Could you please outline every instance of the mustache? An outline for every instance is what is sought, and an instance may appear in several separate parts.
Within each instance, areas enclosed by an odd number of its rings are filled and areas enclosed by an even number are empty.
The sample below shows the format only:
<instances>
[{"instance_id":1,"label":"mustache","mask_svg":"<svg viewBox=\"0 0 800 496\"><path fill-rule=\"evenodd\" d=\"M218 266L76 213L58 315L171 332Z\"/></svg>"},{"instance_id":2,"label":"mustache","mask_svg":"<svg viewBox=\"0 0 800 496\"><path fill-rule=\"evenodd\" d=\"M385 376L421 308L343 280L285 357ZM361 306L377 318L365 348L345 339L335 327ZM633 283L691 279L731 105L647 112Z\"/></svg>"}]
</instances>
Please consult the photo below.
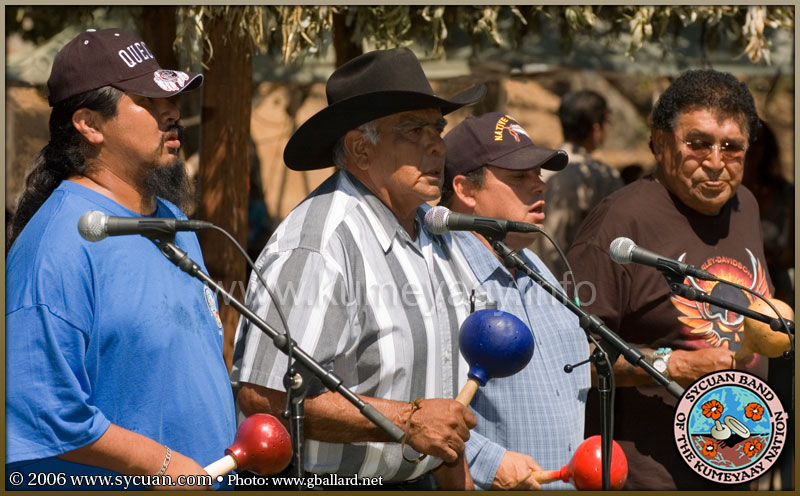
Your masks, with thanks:
<instances>
[{"instance_id":1,"label":"mustache","mask_svg":"<svg viewBox=\"0 0 800 496\"><path fill-rule=\"evenodd\" d=\"M175 123L168 127L161 137L161 145L164 145L168 138L168 136L174 132L177 134L179 141L183 142L185 135L185 127Z\"/></svg>"}]
</instances>

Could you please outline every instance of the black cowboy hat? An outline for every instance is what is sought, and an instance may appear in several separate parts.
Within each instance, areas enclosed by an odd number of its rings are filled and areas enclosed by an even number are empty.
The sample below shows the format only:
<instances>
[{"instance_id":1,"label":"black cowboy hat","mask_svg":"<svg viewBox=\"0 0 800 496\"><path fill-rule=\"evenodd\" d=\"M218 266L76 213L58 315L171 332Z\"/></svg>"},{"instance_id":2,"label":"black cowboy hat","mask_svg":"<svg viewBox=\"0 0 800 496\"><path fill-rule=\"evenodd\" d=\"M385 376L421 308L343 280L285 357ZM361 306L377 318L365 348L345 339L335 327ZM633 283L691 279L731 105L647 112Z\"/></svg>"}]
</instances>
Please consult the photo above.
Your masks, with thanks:
<instances>
[{"instance_id":1,"label":"black cowboy hat","mask_svg":"<svg viewBox=\"0 0 800 496\"><path fill-rule=\"evenodd\" d=\"M290 169L301 171L325 168L333 165L333 149L336 142L349 131L363 124L382 117L405 111L430 108L440 108L443 115L480 100L485 94L486 88L482 83L460 93L448 100L435 96L419 62L413 52L405 48L371 51L348 61L333 72L326 84L328 106L313 116L295 131L284 150L284 160Z\"/></svg>"}]
</instances>

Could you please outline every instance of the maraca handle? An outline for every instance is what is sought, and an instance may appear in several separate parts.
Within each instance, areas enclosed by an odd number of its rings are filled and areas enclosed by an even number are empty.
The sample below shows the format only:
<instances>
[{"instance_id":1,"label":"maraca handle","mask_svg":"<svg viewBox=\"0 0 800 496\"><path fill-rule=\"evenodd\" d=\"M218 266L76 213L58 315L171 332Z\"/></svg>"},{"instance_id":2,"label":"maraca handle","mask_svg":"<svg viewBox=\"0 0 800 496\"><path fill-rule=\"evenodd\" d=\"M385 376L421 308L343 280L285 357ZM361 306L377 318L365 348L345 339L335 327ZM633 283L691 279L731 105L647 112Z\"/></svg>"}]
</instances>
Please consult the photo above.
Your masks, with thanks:
<instances>
[{"instance_id":1,"label":"maraca handle","mask_svg":"<svg viewBox=\"0 0 800 496\"><path fill-rule=\"evenodd\" d=\"M219 476L227 474L236 469L238 465L236 459L230 455L226 455L226 456L210 464L203 469L215 479Z\"/></svg>"},{"instance_id":2,"label":"maraca handle","mask_svg":"<svg viewBox=\"0 0 800 496\"><path fill-rule=\"evenodd\" d=\"M567 466L563 466L560 470L546 471L536 471L532 473L533 478L538 482L542 484L557 481L569 482L569 476Z\"/></svg>"},{"instance_id":3,"label":"maraca handle","mask_svg":"<svg viewBox=\"0 0 800 496\"><path fill-rule=\"evenodd\" d=\"M459 393L456 399L458 402L465 406L468 406L475 394L480 384L474 379L470 378Z\"/></svg>"}]
</instances>

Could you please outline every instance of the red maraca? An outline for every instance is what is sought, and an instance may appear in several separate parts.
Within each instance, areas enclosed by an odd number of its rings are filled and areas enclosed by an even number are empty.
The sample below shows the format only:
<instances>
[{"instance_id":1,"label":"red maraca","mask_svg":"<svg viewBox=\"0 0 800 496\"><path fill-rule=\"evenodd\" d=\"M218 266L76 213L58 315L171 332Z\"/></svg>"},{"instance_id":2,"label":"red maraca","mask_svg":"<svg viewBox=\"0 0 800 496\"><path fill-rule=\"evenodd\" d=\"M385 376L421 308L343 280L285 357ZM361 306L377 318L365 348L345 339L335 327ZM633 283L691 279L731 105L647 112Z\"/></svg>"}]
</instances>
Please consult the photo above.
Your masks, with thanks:
<instances>
[{"instance_id":1,"label":"red maraca","mask_svg":"<svg viewBox=\"0 0 800 496\"><path fill-rule=\"evenodd\" d=\"M601 436L595 435L583 441L573 455L569 463L558 470L533 472L534 479L541 483L546 483L558 480L565 482L572 482L577 490L602 490ZM627 459L621 447L615 441L612 442L609 487L614 490L620 490L624 486L628 473Z\"/></svg>"},{"instance_id":2,"label":"red maraca","mask_svg":"<svg viewBox=\"0 0 800 496\"><path fill-rule=\"evenodd\" d=\"M226 456L205 467L206 472L214 478L228 473L236 469L252 471L260 475L271 475L279 473L288 466L292 456L292 448L290 436L286 429L277 418L268 414L259 413L247 417L238 428L233 444L225 450Z\"/></svg>"}]
</instances>

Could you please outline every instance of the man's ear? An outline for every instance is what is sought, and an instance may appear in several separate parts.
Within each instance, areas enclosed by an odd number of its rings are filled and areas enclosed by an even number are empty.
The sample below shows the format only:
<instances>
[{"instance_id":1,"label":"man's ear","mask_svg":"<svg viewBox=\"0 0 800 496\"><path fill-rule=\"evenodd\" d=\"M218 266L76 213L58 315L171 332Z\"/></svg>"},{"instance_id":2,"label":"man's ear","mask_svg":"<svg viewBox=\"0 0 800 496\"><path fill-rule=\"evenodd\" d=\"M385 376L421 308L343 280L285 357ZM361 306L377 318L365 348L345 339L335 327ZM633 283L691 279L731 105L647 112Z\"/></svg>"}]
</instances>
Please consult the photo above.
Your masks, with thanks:
<instances>
[{"instance_id":1,"label":"man's ear","mask_svg":"<svg viewBox=\"0 0 800 496\"><path fill-rule=\"evenodd\" d=\"M604 123L593 123L592 126L591 137L592 135L592 141L595 147L596 148L600 146L604 140L605 134Z\"/></svg>"},{"instance_id":2,"label":"man's ear","mask_svg":"<svg viewBox=\"0 0 800 496\"><path fill-rule=\"evenodd\" d=\"M463 175L456 175L452 180L452 185L454 194L460 202L470 209L474 209L477 202L474 195L475 195L476 189L474 185Z\"/></svg>"},{"instance_id":3,"label":"man's ear","mask_svg":"<svg viewBox=\"0 0 800 496\"><path fill-rule=\"evenodd\" d=\"M367 170L370 162L370 155L373 148L372 144L363 133L357 130L349 130L344 137L344 145L348 155L349 161L352 165L361 170Z\"/></svg>"},{"instance_id":4,"label":"man's ear","mask_svg":"<svg viewBox=\"0 0 800 496\"><path fill-rule=\"evenodd\" d=\"M85 108L80 108L73 113L72 120L73 125L78 132L86 138L89 143L96 145L103 143L104 137L102 130L103 119L98 112Z\"/></svg>"},{"instance_id":5,"label":"man's ear","mask_svg":"<svg viewBox=\"0 0 800 496\"><path fill-rule=\"evenodd\" d=\"M661 163L663 159L664 153L664 148L666 145L666 140L667 134L665 131L658 129L652 129L651 134L650 141L649 145L652 151L657 163Z\"/></svg>"}]
</instances>

